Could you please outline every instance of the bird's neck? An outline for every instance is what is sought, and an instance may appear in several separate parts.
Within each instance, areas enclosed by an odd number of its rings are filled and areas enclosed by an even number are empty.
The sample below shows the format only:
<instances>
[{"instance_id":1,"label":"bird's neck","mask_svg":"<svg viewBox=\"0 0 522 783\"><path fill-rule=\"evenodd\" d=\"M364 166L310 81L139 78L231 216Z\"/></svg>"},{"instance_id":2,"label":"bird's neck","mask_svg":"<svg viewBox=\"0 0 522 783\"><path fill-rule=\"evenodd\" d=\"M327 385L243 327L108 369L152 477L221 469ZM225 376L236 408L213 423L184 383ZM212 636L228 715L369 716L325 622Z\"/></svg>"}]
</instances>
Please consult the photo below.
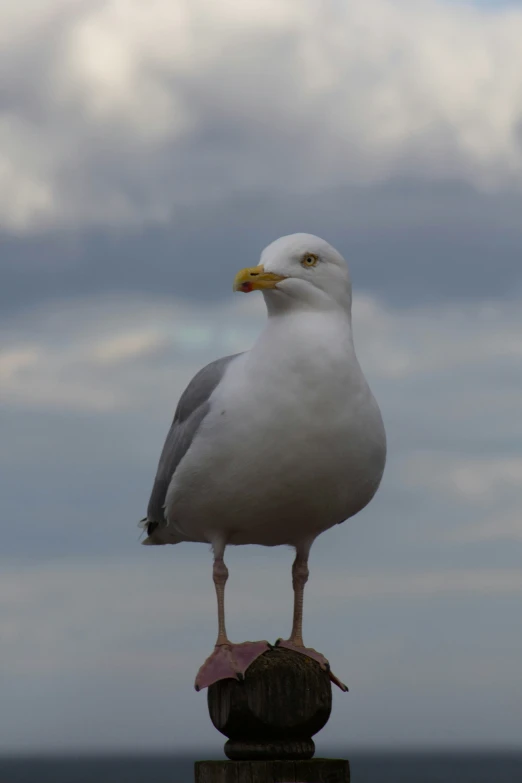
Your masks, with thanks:
<instances>
[{"instance_id":1,"label":"bird's neck","mask_svg":"<svg viewBox=\"0 0 522 783\"><path fill-rule=\"evenodd\" d=\"M340 361L356 361L350 314L339 308L328 311L315 311L297 308L293 308L284 312L270 313L265 326L253 348L255 354L272 353L275 345L289 357L316 357L321 354L338 357Z\"/></svg>"},{"instance_id":2,"label":"bird's neck","mask_svg":"<svg viewBox=\"0 0 522 783\"><path fill-rule=\"evenodd\" d=\"M347 293L338 300L334 299L323 292L311 287L299 290L299 296L289 294L282 290L265 290L263 294L269 317L284 317L296 314L308 313L312 315L317 313L326 314L336 314L351 324L351 293Z\"/></svg>"}]
</instances>

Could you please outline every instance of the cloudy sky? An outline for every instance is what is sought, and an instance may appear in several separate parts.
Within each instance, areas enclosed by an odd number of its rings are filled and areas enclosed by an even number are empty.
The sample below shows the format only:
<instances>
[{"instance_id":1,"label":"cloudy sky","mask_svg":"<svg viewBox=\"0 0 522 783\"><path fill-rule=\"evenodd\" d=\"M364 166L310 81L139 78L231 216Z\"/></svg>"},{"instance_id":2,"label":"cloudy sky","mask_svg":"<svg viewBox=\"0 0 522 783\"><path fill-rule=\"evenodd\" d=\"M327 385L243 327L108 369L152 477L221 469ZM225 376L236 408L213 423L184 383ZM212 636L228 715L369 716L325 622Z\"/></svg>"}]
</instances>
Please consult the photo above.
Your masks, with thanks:
<instances>
[{"instance_id":1,"label":"cloudy sky","mask_svg":"<svg viewBox=\"0 0 522 783\"><path fill-rule=\"evenodd\" d=\"M333 718L318 740L320 747L513 746L521 743L522 474L522 8L520 3L409 0L21 0L0 5L2 68L0 87L0 487L3 515L0 561L0 751L207 748L218 755L223 740L209 723L205 695L192 691L196 670L212 648L216 628L210 554L203 545L140 548L137 522L145 511L156 463L178 396L195 371L215 357L249 347L266 318L261 297L232 295L231 282L238 268L256 263L262 248L280 234L314 232L334 243L350 263L355 289L354 318L359 358L383 410L389 438L389 462L381 490L372 504L355 519L322 537L313 549L305 609L305 641L325 652L351 693L335 695ZM240 548L229 553L228 626L234 640L287 635L291 619L290 551Z\"/></svg>"}]
</instances>

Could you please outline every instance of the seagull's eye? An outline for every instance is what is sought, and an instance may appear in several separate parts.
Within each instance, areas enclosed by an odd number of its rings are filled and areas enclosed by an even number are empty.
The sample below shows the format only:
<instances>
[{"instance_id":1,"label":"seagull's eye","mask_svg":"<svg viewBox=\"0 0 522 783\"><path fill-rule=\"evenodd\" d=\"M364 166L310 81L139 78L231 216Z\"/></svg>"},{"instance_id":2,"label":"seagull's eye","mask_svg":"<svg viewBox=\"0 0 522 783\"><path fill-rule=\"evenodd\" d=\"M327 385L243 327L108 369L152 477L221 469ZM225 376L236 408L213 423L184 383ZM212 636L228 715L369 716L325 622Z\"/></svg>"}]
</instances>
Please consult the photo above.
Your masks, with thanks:
<instances>
[{"instance_id":1,"label":"seagull's eye","mask_svg":"<svg viewBox=\"0 0 522 783\"><path fill-rule=\"evenodd\" d=\"M312 267L316 265L318 261L318 257L314 254L310 253L306 253L303 257L301 261L301 266L308 268Z\"/></svg>"}]
</instances>

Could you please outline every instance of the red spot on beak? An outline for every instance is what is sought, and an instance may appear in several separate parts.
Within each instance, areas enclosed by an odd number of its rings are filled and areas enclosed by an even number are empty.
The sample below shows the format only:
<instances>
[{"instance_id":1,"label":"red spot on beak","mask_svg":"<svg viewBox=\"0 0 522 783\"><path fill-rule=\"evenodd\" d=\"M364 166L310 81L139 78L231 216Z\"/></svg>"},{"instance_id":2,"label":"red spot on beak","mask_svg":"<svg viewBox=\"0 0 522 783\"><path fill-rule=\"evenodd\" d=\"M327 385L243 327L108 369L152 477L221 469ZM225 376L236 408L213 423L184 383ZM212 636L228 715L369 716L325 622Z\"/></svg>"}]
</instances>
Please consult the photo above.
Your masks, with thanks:
<instances>
[{"instance_id":1,"label":"red spot on beak","mask_svg":"<svg viewBox=\"0 0 522 783\"><path fill-rule=\"evenodd\" d=\"M249 291L250 293L253 289L252 283L250 282L245 282L241 284L241 290L248 293Z\"/></svg>"}]
</instances>

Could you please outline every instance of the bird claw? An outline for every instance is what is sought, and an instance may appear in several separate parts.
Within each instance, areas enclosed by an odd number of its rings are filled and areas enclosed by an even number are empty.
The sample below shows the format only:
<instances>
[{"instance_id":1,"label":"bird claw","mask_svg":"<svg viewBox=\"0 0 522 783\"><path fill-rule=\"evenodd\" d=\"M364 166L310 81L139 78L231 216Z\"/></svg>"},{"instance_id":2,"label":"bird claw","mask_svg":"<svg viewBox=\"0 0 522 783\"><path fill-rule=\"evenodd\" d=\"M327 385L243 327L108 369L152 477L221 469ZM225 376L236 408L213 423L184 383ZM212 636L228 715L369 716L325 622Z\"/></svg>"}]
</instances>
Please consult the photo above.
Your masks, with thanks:
<instances>
[{"instance_id":1,"label":"bird claw","mask_svg":"<svg viewBox=\"0 0 522 783\"><path fill-rule=\"evenodd\" d=\"M278 639L275 646L287 649L305 655L319 663L322 669L327 672L331 681L344 692L348 692L348 687L341 681L336 676L331 670L330 664L326 657L312 648L297 645L289 640Z\"/></svg>"},{"instance_id":2,"label":"bird claw","mask_svg":"<svg viewBox=\"0 0 522 783\"><path fill-rule=\"evenodd\" d=\"M195 682L195 690L199 691L223 679L235 679L243 682L246 669L263 653L270 649L270 645L265 641L237 643L232 643L217 645L212 653L198 671Z\"/></svg>"}]
</instances>

